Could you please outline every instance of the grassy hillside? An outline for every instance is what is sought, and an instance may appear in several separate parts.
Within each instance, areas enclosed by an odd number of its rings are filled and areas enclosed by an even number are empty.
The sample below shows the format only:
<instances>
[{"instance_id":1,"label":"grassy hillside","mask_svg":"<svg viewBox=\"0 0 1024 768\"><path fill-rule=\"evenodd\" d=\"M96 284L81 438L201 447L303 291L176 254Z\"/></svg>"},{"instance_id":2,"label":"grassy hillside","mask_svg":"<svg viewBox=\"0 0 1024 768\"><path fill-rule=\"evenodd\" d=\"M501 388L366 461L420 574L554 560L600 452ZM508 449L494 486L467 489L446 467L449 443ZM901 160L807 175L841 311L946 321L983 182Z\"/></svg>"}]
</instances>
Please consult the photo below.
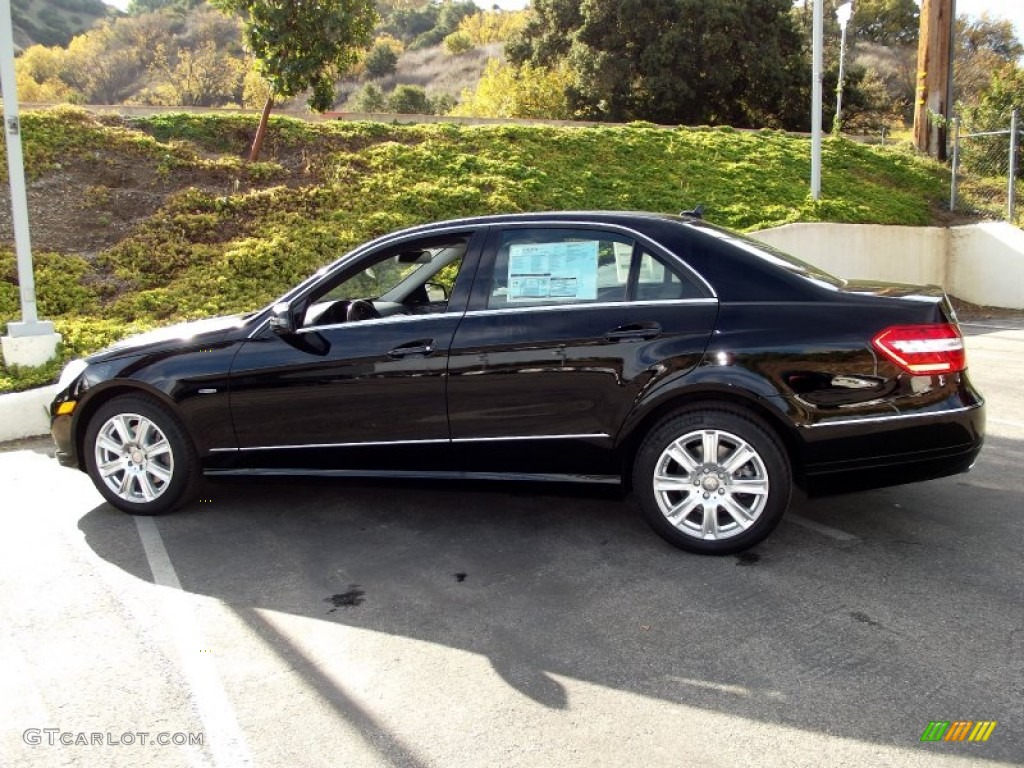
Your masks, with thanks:
<instances>
[{"instance_id":1,"label":"grassy hillside","mask_svg":"<svg viewBox=\"0 0 1024 768\"><path fill-rule=\"evenodd\" d=\"M36 43L49 46L56 45L66 45L72 37L91 28L95 22L109 15L110 9L100 0L11 0L11 9L15 46L22 49Z\"/></svg>"},{"instance_id":2,"label":"grassy hillside","mask_svg":"<svg viewBox=\"0 0 1024 768\"><path fill-rule=\"evenodd\" d=\"M774 132L747 133L707 129L664 130L648 126L581 128L431 125L409 126L274 119L262 163L247 165L241 160L256 123L251 117L169 114L146 118L97 117L80 110L63 108L23 115L23 136L30 183L30 207L40 312L65 335L64 358L89 352L131 331L184 318L251 309L265 303L298 280L367 238L424 221L477 214L545 209L637 209L672 212L704 203L710 221L745 230L812 220L920 225L931 223L933 206L947 195L943 168L899 149L870 147L835 138L825 143L823 187L828 198L818 203L808 201L809 141ZM19 315L14 258L9 248L0 252L0 323ZM45 382L59 365L38 372L0 370L0 391ZM6 183L0 198L0 242L11 242Z\"/></svg>"}]
</instances>

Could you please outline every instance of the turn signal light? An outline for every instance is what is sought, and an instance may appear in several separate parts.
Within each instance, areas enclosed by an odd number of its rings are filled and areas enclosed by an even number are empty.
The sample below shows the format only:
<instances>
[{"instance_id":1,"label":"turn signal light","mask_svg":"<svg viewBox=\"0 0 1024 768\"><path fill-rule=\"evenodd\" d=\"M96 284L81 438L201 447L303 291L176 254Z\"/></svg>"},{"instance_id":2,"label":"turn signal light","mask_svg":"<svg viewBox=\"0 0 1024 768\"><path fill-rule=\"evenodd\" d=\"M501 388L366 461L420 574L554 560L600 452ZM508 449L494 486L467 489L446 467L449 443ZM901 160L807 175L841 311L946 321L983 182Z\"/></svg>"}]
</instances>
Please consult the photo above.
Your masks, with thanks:
<instances>
[{"instance_id":1,"label":"turn signal light","mask_svg":"<svg viewBox=\"0 0 1024 768\"><path fill-rule=\"evenodd\" d=\"M876 335L872 341L873 346L887 358L908 372L917 375L944 374L962 371L966 366L966 357L962 336L956 324L935 324L891 326Z\"/></svg>"}]
</instances>

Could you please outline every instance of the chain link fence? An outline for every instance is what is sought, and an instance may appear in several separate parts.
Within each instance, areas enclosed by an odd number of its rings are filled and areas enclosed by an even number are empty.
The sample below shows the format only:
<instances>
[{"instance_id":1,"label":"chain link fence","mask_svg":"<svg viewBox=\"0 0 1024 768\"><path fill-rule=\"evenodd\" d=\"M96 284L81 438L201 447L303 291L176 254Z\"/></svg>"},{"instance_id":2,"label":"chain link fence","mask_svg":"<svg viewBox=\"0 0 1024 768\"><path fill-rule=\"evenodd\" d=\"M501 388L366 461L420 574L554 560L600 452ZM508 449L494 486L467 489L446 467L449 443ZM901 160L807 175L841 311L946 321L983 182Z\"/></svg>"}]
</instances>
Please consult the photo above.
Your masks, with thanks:
<instances>
[{"instance_id":1,"label":"chain link fence","mask_svg":"<svg viewBox=\"0 0 1024 768\"><path fill-rule=\"evenodd\" d=\"M1018 110L1014 110L1005 130L964 131L958 117L954 122L950 206L951 211L1002 219L1019 225L1024 217L1017 203L1020 192L1024 190L1021 184L1020 148L1023 139Z\"/></svg>"}]
</instances>

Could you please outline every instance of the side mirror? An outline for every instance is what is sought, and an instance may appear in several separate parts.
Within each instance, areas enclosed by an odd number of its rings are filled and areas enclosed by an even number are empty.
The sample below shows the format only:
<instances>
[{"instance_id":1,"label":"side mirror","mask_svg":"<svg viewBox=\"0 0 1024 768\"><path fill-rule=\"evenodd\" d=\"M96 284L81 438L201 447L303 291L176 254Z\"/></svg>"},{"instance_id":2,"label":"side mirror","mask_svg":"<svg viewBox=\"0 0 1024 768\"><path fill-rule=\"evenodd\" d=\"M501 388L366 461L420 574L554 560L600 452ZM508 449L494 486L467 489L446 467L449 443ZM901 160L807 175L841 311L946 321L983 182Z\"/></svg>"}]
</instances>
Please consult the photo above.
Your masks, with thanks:
<instances>
[{"instance_id":1,"label":"side mirror","mask_svg":"<svg viewBox=\"0 0 1024 768\"><path fill-rule=\"evenodd\" d=\"M434 303L446 302L449 298L447 289L441 284L432 282L428 282L425 286L429 302Z\"/></svg>"},{"instance_id":2,"label":"side mirror","mask_svg":"<svg viewBox=\"0 0 1024 768\"><path fill-rule=\"evenodd\" d=\"M290 303L286 302L281 302L273 306L269 322L269 326L273 332L279 335L290 335L296 333L296 326L294 314Z\"/></svg>"}]
</instances>

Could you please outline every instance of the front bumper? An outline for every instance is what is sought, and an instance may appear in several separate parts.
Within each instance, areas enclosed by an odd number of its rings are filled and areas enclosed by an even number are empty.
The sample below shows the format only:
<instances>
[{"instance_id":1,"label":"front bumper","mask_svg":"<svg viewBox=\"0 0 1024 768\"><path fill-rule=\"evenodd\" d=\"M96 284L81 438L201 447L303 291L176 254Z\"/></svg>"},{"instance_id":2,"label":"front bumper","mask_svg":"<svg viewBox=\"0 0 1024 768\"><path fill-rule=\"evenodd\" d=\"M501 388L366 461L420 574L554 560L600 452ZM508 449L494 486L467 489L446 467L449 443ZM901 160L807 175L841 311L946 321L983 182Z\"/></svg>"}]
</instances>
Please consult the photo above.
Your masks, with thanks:
<instances>
[{"instance_id":1,"label":"front bumper","mask_svg":"<svg viewBox=\"0 0 1024 768\"><path fill-rule=\"evenodd\" d=\"M80 469L75 442L73 438L73 416L69 414L62 415L51 416L51 426L50 431L56 447L55 457L62 466ZM51 414L55 411L51 405Z\"/></svg>"}]
</instances>

